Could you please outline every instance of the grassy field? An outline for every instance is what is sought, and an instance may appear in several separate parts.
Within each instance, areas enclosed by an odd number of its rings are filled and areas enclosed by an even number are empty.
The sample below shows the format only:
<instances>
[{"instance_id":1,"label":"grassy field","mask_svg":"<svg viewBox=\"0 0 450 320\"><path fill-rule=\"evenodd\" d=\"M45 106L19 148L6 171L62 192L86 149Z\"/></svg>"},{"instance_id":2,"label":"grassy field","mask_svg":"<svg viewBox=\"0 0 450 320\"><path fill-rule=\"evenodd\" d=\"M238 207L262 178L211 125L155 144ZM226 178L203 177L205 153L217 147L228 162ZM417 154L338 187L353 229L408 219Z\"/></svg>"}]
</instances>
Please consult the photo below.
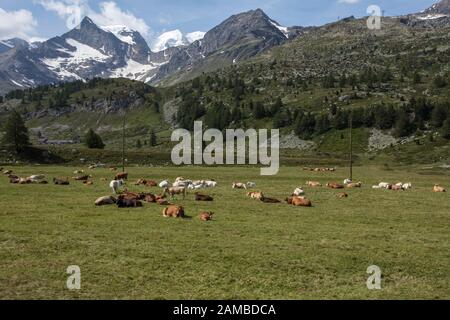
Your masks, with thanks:
<instances>
[{"instance_id":1,"label":"grassy field","mask_svg":"<svg viewBox=\"0 0 450 320\"><path fill-rule=\"evenodd\" d=\"M195 203L191 193L185 201L181 201L191 219L166 219L162 217L162 207L153 204L137 209L118 209L114 206L97 208L92 204L97 197L111 194L106 182L100 182L101 177L112 178L108 169L91 170L96 185L89 187L73 181L70 186L38 185L10 185L5 176L0 178L0 299L99 299L384 299L450 299L450 197L446 194L435 194L430 191L436 182L450 188L449 171L429 171L417 168L406 168L399 170L385 170L375 167L359 167L355 169L355 178L366 183L362 190L348 190L349 199L337 199L335 190L306 188L308 197L313 201L314 208L289 207L285 204L269 205L247 199L243 190L231 190L232 181L254 181L267 195L283 199L297 187L311 179L323 182L343 180L347 174L343 168L334 173L313 173L285 166L275 178L261 178L257 168L166 167L162 168L128 168L132 181L138 178L173 179L178 176L194 179L215 178L220 187L204 191L216 197L213 203ZM11 168L20 176L43 173L49 178L70 176L76 168L31 166ZM372 190L369 186L382 180L412 182L415 188L407 192ZM366 268L371 265L378 265L383 272L382 291L368 291ZM66 289L66 267L78 264L81 268L81 290L75 292ZM213 210L216 214L213 222L207 223L198 220L200 210ZM160 191L130 186L130 191Z\"/></svg>"}]
</instances>

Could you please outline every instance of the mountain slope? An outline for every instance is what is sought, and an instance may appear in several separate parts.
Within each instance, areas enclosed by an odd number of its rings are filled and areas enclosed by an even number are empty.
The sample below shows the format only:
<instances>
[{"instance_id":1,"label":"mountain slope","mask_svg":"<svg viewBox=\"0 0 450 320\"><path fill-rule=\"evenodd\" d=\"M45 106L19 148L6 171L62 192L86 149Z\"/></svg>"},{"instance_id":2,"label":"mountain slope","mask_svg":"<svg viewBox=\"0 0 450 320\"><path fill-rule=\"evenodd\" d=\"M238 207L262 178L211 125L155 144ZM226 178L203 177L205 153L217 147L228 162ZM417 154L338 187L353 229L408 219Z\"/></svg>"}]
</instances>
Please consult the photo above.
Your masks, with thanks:
<instances>
[{"instance_id":1,"label":"mountain slope","mask_svg":"<svg viewBox=\"0 0 450 320\"><path fill-rule=\"evenodd\" d=\"M149 48L143 37L137 32L120 26L106 27L99 27L90 19L86 16L78 27L60 36L50 39L42 43L37 43L32 46L19 46L13 50L9 50L0 55L0 93L6 92L12 88L21 88L63 81L69 81L90 79L95 77L110 78L124 77L145 82L149 80L159 66L167 62L174 51L168 50L160 54L154 54Z\"/></svg>"},{"instance_id":2,"label":"mountain slope","mask_svg":"<svg viewBox=\"0 0 450 320\"><path fill-rule=\"evenodd\" d=\"M203 72L211 71L221 67L228 66L256 55L270 48L281 44L287 41L288 28L284 29L277 23L269 18L260 8L232 16L214 28L207 32L202 40L196 41L190 45L174 54L170 61L165 65L160 68L152 83L157 83L162 81L162 85L168 85L189 79Z\"/></svg>"}]
</instances>

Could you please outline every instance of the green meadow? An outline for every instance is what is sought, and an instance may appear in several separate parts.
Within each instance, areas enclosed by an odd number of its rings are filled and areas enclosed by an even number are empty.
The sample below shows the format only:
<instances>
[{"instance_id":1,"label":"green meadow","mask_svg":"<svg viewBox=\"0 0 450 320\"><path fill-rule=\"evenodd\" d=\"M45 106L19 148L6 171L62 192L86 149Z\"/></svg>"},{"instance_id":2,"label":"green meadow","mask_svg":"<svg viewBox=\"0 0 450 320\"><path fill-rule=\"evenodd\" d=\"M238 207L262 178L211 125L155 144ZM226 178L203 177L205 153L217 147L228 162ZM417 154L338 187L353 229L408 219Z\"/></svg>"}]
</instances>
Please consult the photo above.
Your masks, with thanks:
<instances>
[{"instance_id":1,"label":"green meadow","mask_svg":"<svg viewBox=\"0 0 450 320\"><path fill-rule=\"evenodd\" d=\"M337 191L324 188L306 188L307 197L313 201L313 208L292 207L285 204L267 204L247 198L245 190L232 190L231 182L257 182L257 189L269 196L283 200L308 180L343 182L348 170L339 167L336 172L318 173L304 171L299 167L282 167L279 174L273 177L260 177L258 167L131 167L126 170L130 173L129 190L161 193L160 188L133 187L132 182L140 178L173 180L179 176L191 179L216 179L218 188L202 190L216 199L211 203L195 203L192 190L185 200L176 199L175 203L184 205L189 219L168 219L162 217L163 207L146 203L142 209L119 209L114 206L94 207L95 198L111 194L108 184L114 174L108 169L95 169L55 166L25 166L8 168L18 175L45 174L49 182L54 177L72 177L74 169L82 169L93 176L94 185L89 187L72 180L70 186L40 185L10 185L7 176L0 177L0 299L450 299L450 198L448 193L437 194L431 191L435 183L450 187L449 170L408 167L391 170L385 167L367 166L354 168L355 179L364 183L363 189L347 189L350 198L338 199ZM81 289L76 292L66 289L66 268L77 264L81 269ZM367 268L372 265L380 266L382 273L382 290L367 290ZM412 182L414 189L403 192L371 189L371 185L381 182ZM201 222L197 216L204 210L216 212L212 222Z\"/></svg>"}]
</instances>

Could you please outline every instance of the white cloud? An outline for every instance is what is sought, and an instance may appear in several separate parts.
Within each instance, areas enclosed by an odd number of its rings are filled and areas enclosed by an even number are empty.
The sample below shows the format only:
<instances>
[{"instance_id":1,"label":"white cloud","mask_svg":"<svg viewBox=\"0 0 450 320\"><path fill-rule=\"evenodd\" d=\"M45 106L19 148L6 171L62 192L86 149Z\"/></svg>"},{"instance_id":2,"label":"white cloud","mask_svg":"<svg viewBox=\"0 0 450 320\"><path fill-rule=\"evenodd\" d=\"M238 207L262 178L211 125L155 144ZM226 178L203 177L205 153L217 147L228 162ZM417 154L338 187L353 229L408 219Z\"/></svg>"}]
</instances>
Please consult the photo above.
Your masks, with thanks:
<instances>
[{"instance_id":1,"label":"white cloud","mask_svg":"<svg viewBox=\"0 0 450 320\"><path fill-rule=\"evenodd\" d=\"M360 0L338 0L338 3L351 4L355 4L360 2Z\"/></svg>"},{"instance_id":2,"label":"white cloud","mask_svg":"<svg viewBox=\"0 0 450 320\"><path fill-rule=\"evenodd\" d=\"M150 28L143 19L136 17L131 11L123 10L113 1L101 2L99 5L99 11L92 9L89 5L88 0L36 0L36 2L43 6L47 11L53 11L64 20L65 18L69 27L73 24L71 20L79 20L84 16L89 16L94 22L100 26L122 25L139 32L145 37L148 37L150 33Z\"/></svg>"},{"instance_id":3,"label":"white cloud","mask_svg":"<svg viewBox=\"0 0 450 320\"><path fill-rule=\"evenodd\" d=\"M37 22L30 11L24 9L16 11L7 11L1 8L0 9L0 39L7 39L16 37L21 38L26 40L30 39L31 35L35 33L35 29L37 26Z\"/></svg>"}]
</instances>

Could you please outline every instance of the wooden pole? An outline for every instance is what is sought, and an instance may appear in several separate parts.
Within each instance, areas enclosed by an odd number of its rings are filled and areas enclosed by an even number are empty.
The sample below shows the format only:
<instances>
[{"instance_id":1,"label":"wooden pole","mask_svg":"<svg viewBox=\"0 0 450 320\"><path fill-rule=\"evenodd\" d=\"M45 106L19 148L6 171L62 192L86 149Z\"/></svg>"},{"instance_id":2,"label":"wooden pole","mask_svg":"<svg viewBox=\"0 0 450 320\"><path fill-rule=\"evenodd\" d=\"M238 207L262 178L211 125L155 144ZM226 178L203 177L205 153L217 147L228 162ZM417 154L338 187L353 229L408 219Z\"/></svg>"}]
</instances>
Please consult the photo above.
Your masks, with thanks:
<instances>
[{"instance_id":1,"label":"wooden pole","mask_svg":"<svg viewBox=\"0 0 450 320\"><path fill-rule=\"evenodd\" d=\"M125 127L126 123L125 112L124 110L123 122L122 139L122 172L125 172Z\"/></svg>"},{"instance_id":2,"label":"wooden pole","mask_svg":"<svg viewBox=\"0 0 450 320\"><path fill-rule=\"evenodd\" d=\"M350 174L349 179L352 180L353 180L353 139L352 134L353 116L353 109L350 113L349 124L349 128L350 150L349 166L350 170Z\"/></svg>"}]
</instances>

